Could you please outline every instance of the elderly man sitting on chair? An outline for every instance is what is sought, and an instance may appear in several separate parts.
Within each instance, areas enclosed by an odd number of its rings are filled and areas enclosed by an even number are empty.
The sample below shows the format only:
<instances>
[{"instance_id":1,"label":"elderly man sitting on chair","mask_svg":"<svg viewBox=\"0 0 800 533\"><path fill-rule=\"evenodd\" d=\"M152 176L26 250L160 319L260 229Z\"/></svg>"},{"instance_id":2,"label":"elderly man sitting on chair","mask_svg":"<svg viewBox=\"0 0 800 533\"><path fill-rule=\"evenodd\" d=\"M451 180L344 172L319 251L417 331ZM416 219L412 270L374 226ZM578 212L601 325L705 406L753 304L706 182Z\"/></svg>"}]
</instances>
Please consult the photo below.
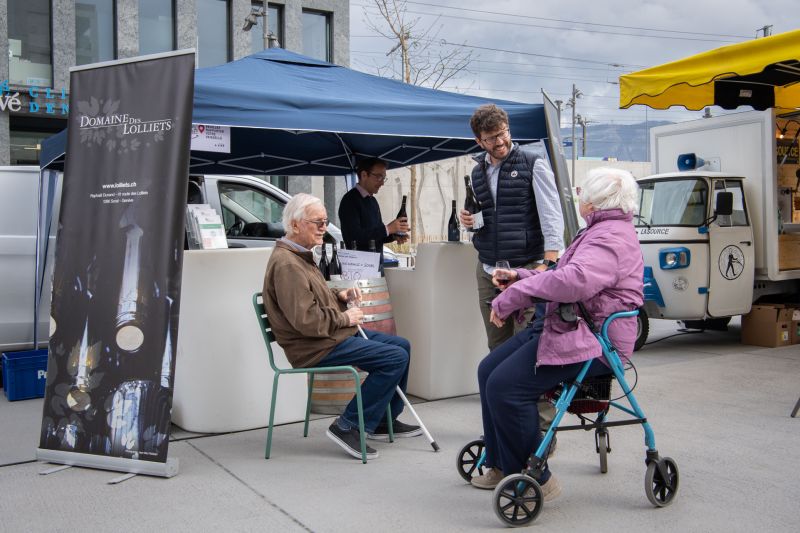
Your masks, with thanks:
<instances>
[{"instance_id":1,"label":"elderly man sitting on chair","mask_svg":"<svg viewBox=\"0 0 800 533\"><path fill-rule=\"evenodd\" d=\"M391 402L394 437L411 437L423 434L419 426L405 424L395 419L403 410L403 401L396 392L397 385L405 392L408 377L410 345L406 339L364 329L367 339L361 337L357 327L362 321L364 312L358 307L346 308L348 297L357 301L361 298L359 288L337 291L329 288L313 260L312 247L322 244L328 222L325 208L318 198L302 193L293 197L284 208L282 221L287 235L278 241L268 263L263 286L264 304L278 344L282 347L292 367L319 367L352 365L370 373L362 387L364 426L368 439L388 441L389 435L385 420L386 406ZM326 434L353 457L361 458L357 404L355 396L342 413L331 425ZM378 452L367 446L367 459L378 458Z\"/></svg>"}]
</instances>

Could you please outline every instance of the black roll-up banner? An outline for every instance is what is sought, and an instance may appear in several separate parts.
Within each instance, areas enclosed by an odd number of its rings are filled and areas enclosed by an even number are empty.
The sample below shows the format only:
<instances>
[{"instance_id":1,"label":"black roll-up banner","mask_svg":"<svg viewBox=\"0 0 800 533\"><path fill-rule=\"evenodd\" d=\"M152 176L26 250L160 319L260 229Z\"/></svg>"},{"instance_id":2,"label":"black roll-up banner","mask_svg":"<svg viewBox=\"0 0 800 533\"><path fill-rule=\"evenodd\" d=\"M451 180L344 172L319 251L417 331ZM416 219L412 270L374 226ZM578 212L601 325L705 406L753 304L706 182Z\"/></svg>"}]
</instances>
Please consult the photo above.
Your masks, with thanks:
<instances>
[{"instance_id":1,"label":"black roll-up banner","mask_svg":"<svg viewBox=\"0 0 800 533\"><path fill-rule=\"evenodd\" d=\"M71 71L69 128L53 280L48 373L39 449L163 463L167 458L178 324L194 74L194 54L185 52L103 64ZM81 464L79 459L70 458L70 464Z\"/></svg>"}]
</instances>

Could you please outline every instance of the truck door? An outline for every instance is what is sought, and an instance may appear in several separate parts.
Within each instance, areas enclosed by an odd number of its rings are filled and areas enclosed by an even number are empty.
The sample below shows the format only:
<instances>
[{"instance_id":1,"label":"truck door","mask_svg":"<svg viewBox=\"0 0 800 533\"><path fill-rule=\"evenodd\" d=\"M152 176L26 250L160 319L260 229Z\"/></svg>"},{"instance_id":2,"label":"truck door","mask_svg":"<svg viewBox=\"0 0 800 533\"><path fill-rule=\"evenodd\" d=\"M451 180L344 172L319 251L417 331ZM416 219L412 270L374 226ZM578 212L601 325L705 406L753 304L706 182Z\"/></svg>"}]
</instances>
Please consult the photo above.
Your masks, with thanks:
<instances>
[{"instance_id":1,"label":"truck door","mask_svg":"<svg viewBox=\"0 0 800 533\"><path fill-rule=\"evenodd\" d=\"M718 192L726 191L733 193L733 213L729 216L720 216L709 225L709 240L710 244L709 257L709 283L708 314L713 317L724 317L747 313L751 309L754 277L754 251L753 234L746 206L741 179L718 179L713 181L714 203Z\"/></svg>"}]
</instances>

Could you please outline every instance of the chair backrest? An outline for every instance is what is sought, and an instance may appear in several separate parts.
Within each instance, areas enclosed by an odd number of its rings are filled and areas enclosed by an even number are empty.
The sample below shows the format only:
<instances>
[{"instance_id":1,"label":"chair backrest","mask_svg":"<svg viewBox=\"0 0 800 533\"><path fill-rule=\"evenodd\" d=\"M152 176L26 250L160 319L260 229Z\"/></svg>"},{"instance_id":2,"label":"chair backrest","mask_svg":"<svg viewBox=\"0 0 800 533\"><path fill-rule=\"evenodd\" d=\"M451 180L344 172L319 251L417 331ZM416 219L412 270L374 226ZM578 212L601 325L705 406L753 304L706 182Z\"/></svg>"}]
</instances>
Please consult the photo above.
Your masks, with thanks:
<instances>
[{"instance_id":1,"label":"chair backrest","mask_svg":"<svg viewBox=\"0 0 800 533\"><path fill-rule=\"evenodd\" d=\"M270 325L266 310L263 304L263 297L261 292L258 292L253 295L252 300L253 305L267 349L270 366L276 372L280 370L275 366L271 343L275 341L275 337Z\"/></svg>"}]
</instances>

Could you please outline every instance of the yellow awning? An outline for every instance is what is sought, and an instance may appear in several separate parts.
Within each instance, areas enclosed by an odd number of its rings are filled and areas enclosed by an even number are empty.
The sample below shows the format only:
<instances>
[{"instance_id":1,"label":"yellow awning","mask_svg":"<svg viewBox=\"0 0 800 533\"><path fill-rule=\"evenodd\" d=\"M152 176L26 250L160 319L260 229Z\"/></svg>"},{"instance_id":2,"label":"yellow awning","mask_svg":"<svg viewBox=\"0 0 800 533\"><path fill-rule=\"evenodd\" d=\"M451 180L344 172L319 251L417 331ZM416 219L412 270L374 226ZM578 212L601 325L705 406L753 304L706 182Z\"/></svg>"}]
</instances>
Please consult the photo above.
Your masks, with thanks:
<instances>
[{"instance_id":1,"label":"yellow awning","mask_svg":"<svg viewBox=\"0 0 800 533\"><path fill-rule=\"evenodd\" d=\"M706 106L717 105L730 110L741 105L750 105L757 109L777 108L788 109L800 109L800 29L776 35L723 47L620 77L620 109L636 104L642 104L657 109L666 109L672 106L683 106L691 110L700 110Z\"/></svg>"}]
</instances>

